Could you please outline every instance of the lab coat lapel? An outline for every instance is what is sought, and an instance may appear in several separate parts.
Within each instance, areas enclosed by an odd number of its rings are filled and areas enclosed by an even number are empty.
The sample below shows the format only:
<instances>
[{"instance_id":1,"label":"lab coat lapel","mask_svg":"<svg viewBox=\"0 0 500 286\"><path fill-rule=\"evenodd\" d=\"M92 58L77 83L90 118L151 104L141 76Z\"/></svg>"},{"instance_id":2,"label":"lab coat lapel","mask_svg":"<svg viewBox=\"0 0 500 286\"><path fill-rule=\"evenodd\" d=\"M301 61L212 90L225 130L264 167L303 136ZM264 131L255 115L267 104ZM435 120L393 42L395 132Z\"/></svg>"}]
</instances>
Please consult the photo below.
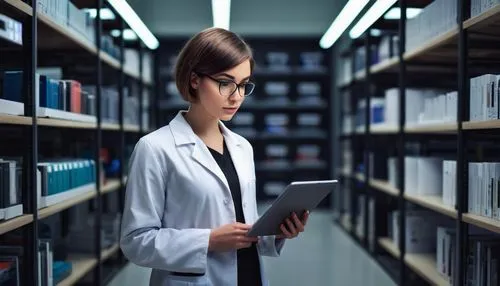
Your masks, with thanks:
<instances>
[{"instance_id":1,"label":"lab coat lapel","mask_svg":"<svg viewBox=\"0 0 500 286\"><path fill-rule=\"evenodd\" d=\"M230 192L228 182L219 166L204 143L194 132L183 116L186 111L179 111L176 117L170 123L171 130L177 147L189 144L191 149L191 155L192 159L201 165L220 180L225 187L226 192Z\"/></svg>"},{"instance_id":2,"label":"lab coat lapel","mask_svg":"<svg viewBox=\"0 0 500 286\"><path fill-rule=\"evenodd\" d=\"M244 154L244 150L241 143L239 139L234 136L223 124L221 124L223 128L224 136L226 141L226 145L230 154L237 173L240 184L241 196L244 197L244 193L248 187L246 183L244 183L248 181L246 179L249 175L247 171L247 167L246 164L250 163L245 159Z\"/></svg>"},{"instance_id":3,"label":"lab coat lapel","mask_svg":"<svg viewBox=\"0 0 500 286\"><path fill-rule=\"evenodd\" d=\"M221 181L226 188L226 191L230 191L229 186L227 180L219 166L215 160L206 146L203 142L199 142L193 146L192 158L204 167Z\"/></svg>"}]
</instances>

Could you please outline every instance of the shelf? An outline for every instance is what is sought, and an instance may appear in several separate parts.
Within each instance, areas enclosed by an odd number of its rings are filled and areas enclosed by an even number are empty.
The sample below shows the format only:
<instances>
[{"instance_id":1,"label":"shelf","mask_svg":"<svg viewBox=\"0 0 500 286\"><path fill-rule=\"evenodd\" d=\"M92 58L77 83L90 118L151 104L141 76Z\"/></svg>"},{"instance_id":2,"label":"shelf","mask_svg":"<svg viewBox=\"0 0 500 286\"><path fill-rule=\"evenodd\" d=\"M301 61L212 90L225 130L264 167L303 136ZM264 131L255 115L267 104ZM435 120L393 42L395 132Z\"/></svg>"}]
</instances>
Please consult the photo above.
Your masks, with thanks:
<instances>
[{"instance_id":1,"label":"shelf","mask_svg":"<svg viewBox=\"0 0 500 286\"><path fill-rule=\"evenodd\" d=\"M101 254L101 261L103 262L107 260L112 256L117 253L120 249L119 245L117 242L116 244L109 248L102 251Z\"/></svg>"},{"instance_id":2,"label":"shelf","mask_svg":"<svg viewBox=\"0 0 500 286\"><path fill-rule=\"evenodd\" d=\"M417 254L407 253L405 256L405 262L408 266L411 269L421 277L425 279L428 282L433 285L446 286L450 285L449 281L440 274L437 270L436 257L432 254Z\"/></svg>"},{"instance_id":3,"label":"shelf","mask_svg":"<svg viewBox=\"0 0 500 286\"><path fill-rule=\"evenodd\" d=\"M400 252L398 246L395 244L394 243L392 239L385 237L387 238L379 238L378 241L379 245L383 248L394 257L398 259L399 259L400 255Z\"/></svg>"},{"instance_id":4,"label":"shelf","mask_svg":"<svg viewBox=\"0 0 500 286\"><path fill-rule=\"evenodd\" d=\"M39 219L42 219L52 215L60 212L66 209L79 204L83 202L87 201L97 196L97 191L95 190L72 198L51 206L43 208L39 210Z\"/></svg>"},{"instance_id":5,"label":"shelf","mask_svg":"<svg viewBox=\"0 0 500 286\"><path fill-rule=\"evenodd\" d=\"M360 173L356 173L354 176L358 181L363 182L365 181L365 177L364 175Z\"/></svg>"},{"instance_id":6,"label":"shelf","mask_svg":"<svg viewBox=\"0 0 500 286\"><path fill-rule=\"evenodd\" d=\"M11 6L11 7L16 9L20 12L29 16L31 16L33 15L33 11L30 5L18 0L4 0L3 2Z\"/></svg>"},{"instance_id":7,"label":"shelf","mask_svg":"<svg viewBox=\"0 0 500 286\"><path fill-rule=\"evenodd\" d=\"M399 196L400 193L398 189L395 187L389 184L389 182L381 180L374 179L370 179L369 182L370 186L373 188L392 196Z\"/></svg>"},{"instance_id":8,"label":"shelf","mask_svg":"<svg viewBox=\"0 0 500 286\"><path fill-rule=\"evenodd\" d=\"M56 285L59 286L70 286L75 284L89 272L96 267L98 259L82 255L70 255L67 261L72 263L72 271L71 275Z\"/></svg>"},{"instance_id":9,"label":"shelf","mask_svg":"<svg viewBox=\"0 0 500 286\"><path fill-rule=\"evenodd\" d=\"M125 124L124 126L124 130L127 132L135 132L137 133L141 131L139 125L135 125Z\"/></svg>"},{"instance_id":10,"label":"shelf","mask_svg":"<svg viewBox=\"0 0 500 286\"><path fill-rule=\"evenodd\" d=\"M371 125L369 130L371 134L396 134L398 131L398 127L385 124L379 124L375 125Z\"/></svg>"},{"instance_id":11,"label":"shelf","mask_svg":"<svg viewBox=\"0 0 500 286\"><path fill-rule=\"evenodd\" d=\"M452 207L444 205L441 196L420 196L405 194L404 197L409 201L442 214L457 219L457 211Z\"/></svg>"},{"instance_id":12,"label":"shelf","mask_svg":"<svg viewBox=\"0 0 500 286\"><path fill-rule=\"evenodd\" d=\"M14 115L0 114L0 124L4 124L21 125L32 125L32 119L31 117L19 116Z\"/></svg>"},{"instance_id":13,"label":"shelf","mask_svg":"<svg viewBox=\"0 0 500 286\"><path fill-rule=\"evenodd\" d=\"M407 253L404 259L406 265L421 277L433 285L444 285L448 286L449 282L442 276L438 273L436 265L436 260L432 254L417 254ZM399 259L400 255L400 251L398 246L389 238L378 238L379 245L383 248L389 253L396 258Z\"/></svg>"},{"instance_id":14,"label":"shelf","mask_svg":"<svg viewBox=\"0 0 500 286\"><path fill-rule=\"evenodd\" d=\"M465 130L472 130L491 129L500 129L500 120L491 120L487 121L473 121L463 122L461 127Z\"/></svg>"},{"instance_id":15,"label":"shelf","mask_svg":"<svg viewBox=\"0 0 500 286\"><path fill-rule=\"evenodd\" d=\"M490 29L492 24L498 24L500 13L500 5L497 5L481 14L467 20L463 23L463 29L467 29L471 31L482 31L483 33L483 28L487 26L491 26L489 27ZM484 32L488 32L487 30Z\"/></svg>"},{"instance_id":16,"label":"shelf","mask_svg":"<svg viewBox=\"0 0 500 286\"><path fill-rule=\"evenodd\" d=\"M23 215L9 220L3 221L0 222L0 235L11 231L19 228L32 222L33 222L33 217L32 213L27 215Z\"/></svg>"},{"instance_id":17,"label":"shelf","mask_svg":"<svg viewBox=\"0 0 500 286\"><path fill-rule=\"evenodd\" d=\"M405 61L410 61L418 59L425 56L429 55L431 51L435 52L434 55L443 54L436 50L440 49L438 48L443 48L446 44L450 43L457 44L452 40L455 40L458 35L458 27L457 27L439 36L433 38L428 41L424 44L416 48L411 51L404 53L403 57ZM455 59L456 62L456 51L454 51Z\"/></svg>"},{"instance_id":18,"label":"shelf","mask_svg":"<svg viewBox=\"0 0 500 286\"><path fill-rule=\"evenodd\" d=\"M119 124L109 123L101 123L101 129L104 130L112 131L116 131L120 130L120 126Z\"/></svg>"},{"instance_id":19,"label":"shelf","mask_svg":"<svg viewBox=\"0 0 500 286\"><path fill-rule=\"evenodd\" d=\"M392 57L394 58L387 59L383 61L371 66L370 68L370 72L373 74L381 73L384 72L388 71L397 67L399 63L399 61L398 57Z\"/></svg>"},{"instance_id":20,"label":"shelf","mask_svg":"<svg viewBox=\"0 0 500 286\"><path fill-rule=\"evenodd\" d=\"M41 126L54 127L70 128L85 129L95 129L97 128L97 124L95 123L66 120L57 119L41 118L37 118L37 124Z\"/></svg>"},{"instance_id":21,"label":"shelf","mask_svg":"<svg viewBox=\"0 0 500 286\"><path fill-rule=\"evenodd\" d=\"M455 133L457 130L457 123L443 123L441 124L432 124L424 125L410 126L406 126L404 130L405 130L406 133Z\"/></svg>"},{"instance_id":22,"label":"shelf","mask_svg":"<svg viewBox=\"0 0 500 286\"><path fill-rule=\"evenodd\" d=\"M105 194L110 193L116 191L120 188L121 184L121 183L119 179L108 179L106 184L101 188L101 194Z\"/></svg>"},{"instance_id":23,"label":"shelf","mask_svg":"<svg viewBox=\"0 0 500 286\"><path fill-rule=\"evenodd\" d=\"M468 213L466 213L462 215L462 220L467 223L483 228L496 233L500 233L500 221L490 218L477 215Z\"/></svg>"}]
</instances>

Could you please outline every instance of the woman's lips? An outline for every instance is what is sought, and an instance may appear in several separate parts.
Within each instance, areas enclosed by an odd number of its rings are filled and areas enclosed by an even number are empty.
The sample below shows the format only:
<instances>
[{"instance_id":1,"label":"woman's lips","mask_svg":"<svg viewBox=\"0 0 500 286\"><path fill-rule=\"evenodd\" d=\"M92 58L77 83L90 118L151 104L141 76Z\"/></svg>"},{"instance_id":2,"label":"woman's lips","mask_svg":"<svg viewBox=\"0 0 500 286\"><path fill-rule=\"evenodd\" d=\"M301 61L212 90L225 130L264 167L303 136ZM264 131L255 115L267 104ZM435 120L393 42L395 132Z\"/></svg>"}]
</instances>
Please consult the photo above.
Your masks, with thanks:
<instances>
[{"instance_id":1,"label":"woman's lips","mask_svg":"<svg viewBox=\"0 0 500 286\"><path fill-rule=\"evenodd\" d=\"M233 114L239 109L236 107L234 108L224 108L225 113Z\"/></svg>"}]
</instances>

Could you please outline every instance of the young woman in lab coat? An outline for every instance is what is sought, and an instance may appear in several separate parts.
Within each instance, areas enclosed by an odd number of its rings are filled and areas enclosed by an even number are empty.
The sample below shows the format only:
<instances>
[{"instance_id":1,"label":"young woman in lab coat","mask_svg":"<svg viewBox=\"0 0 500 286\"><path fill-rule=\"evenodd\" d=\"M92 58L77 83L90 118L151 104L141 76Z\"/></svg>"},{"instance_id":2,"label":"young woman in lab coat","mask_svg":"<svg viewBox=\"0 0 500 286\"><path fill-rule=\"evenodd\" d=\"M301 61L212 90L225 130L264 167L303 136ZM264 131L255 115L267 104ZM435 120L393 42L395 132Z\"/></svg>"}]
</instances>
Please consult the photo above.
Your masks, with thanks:
<instances>
[{"instance_id":1,"label":"young woman in lab coat","mask_svg":"<svg viewBox=\"0 0 500 286\"><path fill-rule=\"evenodd\" d=\"M141 138L136 145L131 158L122 223L120 246L125 256L134 263L152 269L150 284L155 286L206 285L216 286L269 285L262 270L261 255L278 256L286 239L294 238L303 231L308 217L308 211L300 219L295 213L281 225L283 234L278 237L272 236L254 238L245 236L252 224L258 219L253 149L247 140L226 128L222 122L230 120L236 113L246 97L252 93L254 85L250 80L254 64L251 49L241 38L232 32L216 28L210 28L199 33L188 41L179 55L175 69L176 85L183 98L190 103L189 111L180 111L169 124Z\"/></svg>"}]
</instances>

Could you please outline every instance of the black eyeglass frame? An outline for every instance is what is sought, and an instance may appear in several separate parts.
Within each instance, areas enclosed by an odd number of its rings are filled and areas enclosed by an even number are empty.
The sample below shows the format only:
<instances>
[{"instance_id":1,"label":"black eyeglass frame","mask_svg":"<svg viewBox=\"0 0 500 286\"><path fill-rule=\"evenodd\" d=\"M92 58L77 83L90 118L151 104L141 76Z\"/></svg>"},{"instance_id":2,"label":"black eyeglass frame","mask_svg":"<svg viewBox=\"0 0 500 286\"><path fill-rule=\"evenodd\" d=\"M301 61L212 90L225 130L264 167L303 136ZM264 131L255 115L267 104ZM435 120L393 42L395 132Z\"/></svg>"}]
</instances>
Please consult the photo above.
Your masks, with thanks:
<instances>
[{"instance_id":1,"label":"black eyeglass frame","mask_svg":"<svg viewBox=\"0 0 500 286\"><path fill-rule=\"evenodd\" d=\"M238 90L238 94L243 97L247 97L252 94L254 90L256 85L253 82L249 81L242 84L237 84L234 80L228 79L217 79L208 74L197 72L194 73L198 75L198 76L203 77L207 77L215 82L219 83L219 93L221 96L228 97L232 96L236 91L237 90ZM223 95L221 91L221 85L225 83L233 83L237 86L236 87L229 95ZM241 95L240 88L244 87L249 84L253 87L252 88L251 90L248 94L244 95L246 94Z\"/></svg>"}]
</instances>

